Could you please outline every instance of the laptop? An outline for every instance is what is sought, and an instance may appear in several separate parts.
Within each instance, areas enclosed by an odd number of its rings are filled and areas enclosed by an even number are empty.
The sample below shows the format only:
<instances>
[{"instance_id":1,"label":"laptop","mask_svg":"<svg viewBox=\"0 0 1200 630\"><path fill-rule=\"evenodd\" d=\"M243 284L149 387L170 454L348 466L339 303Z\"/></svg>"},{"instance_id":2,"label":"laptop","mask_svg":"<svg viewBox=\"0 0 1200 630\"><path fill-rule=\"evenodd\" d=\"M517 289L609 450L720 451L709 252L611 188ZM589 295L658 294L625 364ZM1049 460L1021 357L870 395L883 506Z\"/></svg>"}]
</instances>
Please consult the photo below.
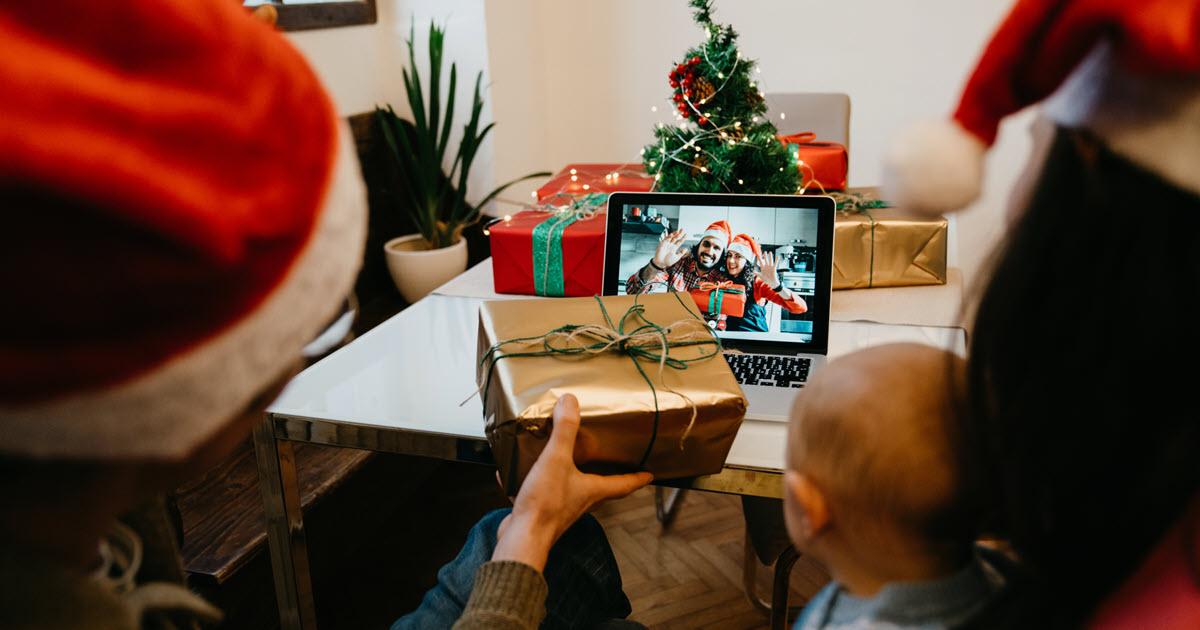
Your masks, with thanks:
<instances>
[{"instance_id":1,"label":"laptop","mask_svg":"<svg viewBox=\"0 0 1200 630\"><path fill-rule=\"evenodd\" d=\"M703 234L715 221L727 221L733 233L754 236L764 254L769 253L777 260L777 273L783 290L776 294L778 301L764 299L766 291L747 300L741 317L719 314L704 317L724 345L724 354L748 401L747 419L786 421L793 399L810 375L825 364L828 345L835 202L828 196L656 193L615 193L609 197L604 268L604 294L625 296L631 289L639 293L696 288L686 285L702 277L710 281L729 280L730 259L726 245L714 263L712 245L706 244L702 256L698 247ZM683 248L690 252L664 273L648 267L662 239L678 230L683 230Z\"/></svg>"}]
</instances>

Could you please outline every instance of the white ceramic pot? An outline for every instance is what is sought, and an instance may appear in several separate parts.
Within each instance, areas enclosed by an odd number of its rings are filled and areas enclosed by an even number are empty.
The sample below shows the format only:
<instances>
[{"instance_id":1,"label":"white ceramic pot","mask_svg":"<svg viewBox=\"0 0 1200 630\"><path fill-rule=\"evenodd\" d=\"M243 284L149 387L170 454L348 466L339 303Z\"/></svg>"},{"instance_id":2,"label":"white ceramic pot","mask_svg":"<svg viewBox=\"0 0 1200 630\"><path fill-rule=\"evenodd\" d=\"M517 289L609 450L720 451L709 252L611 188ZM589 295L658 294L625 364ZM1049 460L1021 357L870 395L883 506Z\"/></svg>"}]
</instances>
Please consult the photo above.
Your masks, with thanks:
<instances>
[{"instance_id":1,"label":"white ceramic pot","mask_svg":"<svg viewBox=\"0 0 1200 630\"><path fill-rule=\"evenodd\" d=\"M468 253L465 239L461 238L453 245L443 248L431 250L420 234L412 234L388 240L384 247L389 272L401 294L408 303L414 303L427 295L434 289L466 270Z\"/></svg>"}]
</instances>

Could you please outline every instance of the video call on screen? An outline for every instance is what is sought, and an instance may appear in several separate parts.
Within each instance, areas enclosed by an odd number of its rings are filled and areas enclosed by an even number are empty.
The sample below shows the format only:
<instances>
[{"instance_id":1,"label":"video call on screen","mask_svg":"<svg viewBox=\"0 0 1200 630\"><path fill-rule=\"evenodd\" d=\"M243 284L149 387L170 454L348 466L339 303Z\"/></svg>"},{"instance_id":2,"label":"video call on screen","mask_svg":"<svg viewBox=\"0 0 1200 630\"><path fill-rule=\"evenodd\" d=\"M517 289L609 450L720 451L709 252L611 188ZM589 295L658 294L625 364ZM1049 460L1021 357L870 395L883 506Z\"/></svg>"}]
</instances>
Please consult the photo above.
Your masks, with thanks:
<instances>
[{"instance_id":1,"label":"video call on screen","mask_svg":"<svg viewBox=\"0 0 1200 630\"><path fill-rule=\"evenodd\" d=\"M795 313L758 294L744 284L748 277L746 272L734 277L729 271L737 265L731 262L726 249L711 267L694 266L696 272L720 281L732 281L748 293L744 318L706 317L718 333L737 333L738 338L756 338L808 342L812 337L814 293L816 282L818 211L814 209L752 207L626 204L622 208L618 281L618 294L627 294L628 281L651 261L662 239L671 232L682 230L686 236L683 246L693 254L707 227L718 220L727 220L734 234L746 234L755 238L764 254L769 253L774 256L779 282L808 305L807 312ZM654 283L641 287L640 293L668 291L668 284ZM686 263L678 263L672 271L682 276ZM763 278L761 264L756 276ZM695 290L693 286L685 286L685 290Z\"/></svg>"}]
</instances>

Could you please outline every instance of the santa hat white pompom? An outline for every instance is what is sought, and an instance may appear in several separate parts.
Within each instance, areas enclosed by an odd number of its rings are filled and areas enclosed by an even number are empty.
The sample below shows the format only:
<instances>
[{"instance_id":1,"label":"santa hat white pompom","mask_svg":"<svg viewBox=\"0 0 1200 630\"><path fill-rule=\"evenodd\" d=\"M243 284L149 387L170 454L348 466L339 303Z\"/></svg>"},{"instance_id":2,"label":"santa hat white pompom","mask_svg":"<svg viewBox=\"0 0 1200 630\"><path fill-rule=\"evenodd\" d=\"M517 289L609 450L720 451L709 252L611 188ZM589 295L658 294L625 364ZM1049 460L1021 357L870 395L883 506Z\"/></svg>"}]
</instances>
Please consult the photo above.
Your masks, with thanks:
<instances>
[{"instance_id":1,"label":"santa hat white pompom","mask_svg":"<svg viewBox=\"0 0 1200 630\"><path fill-rule=\"evenodd\" d=\"M981 186L984 154L987 148L981 140L951 120L920 122L900 132L894 140L884 159L883 181L885 198L908 210L935 215L963 209L978 197Z\"/></svg>"},{"instance_id":2,"label":"santa hat white pompom","mask_svg":"<svg viewBox=\"0 0 1200 630\"><path fill-rule=\"evenodd\" d=\"M1001 119L1054 95L1043 111L1063 127L1088 130L1125 158L1185 189L1200 194L1200 153L1200 30L1196 19L1200 12L1200 0L1145 0L1121 3L1110 0L1072 0L1068 2L1017 0L983 52L966 85L950 120L913 126L895 140L885 158L883 178L886 198L903 208L920 213L940 213L962 210L980 195L984 152L995 142Z\"/></svg>"}]
</instances>

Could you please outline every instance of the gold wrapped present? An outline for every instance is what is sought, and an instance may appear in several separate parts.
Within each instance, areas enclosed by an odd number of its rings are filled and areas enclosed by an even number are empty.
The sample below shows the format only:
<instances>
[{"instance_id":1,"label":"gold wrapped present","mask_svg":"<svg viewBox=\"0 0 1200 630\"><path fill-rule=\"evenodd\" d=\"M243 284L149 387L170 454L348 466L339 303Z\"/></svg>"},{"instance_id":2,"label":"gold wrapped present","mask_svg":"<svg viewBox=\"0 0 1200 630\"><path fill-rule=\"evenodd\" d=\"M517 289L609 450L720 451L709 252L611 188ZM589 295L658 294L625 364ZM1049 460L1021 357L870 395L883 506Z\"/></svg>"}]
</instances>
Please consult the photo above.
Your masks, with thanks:
<instances>
[{"instance_id":1,"label":"gold wrapped present","mask_svg":"<svg viewBox=\"0 0 1200 630\"><path fill-rule=\"evenodd\" d=\"M838 212L835 218L833 289L856 289L861 288L945 284L947 276L947 236L948 222L944 217L928 218L911 216L895 208L872 208L849 212Z\"/></svg>"},{"instance_id":2,"label":"gold wrapped present","mask_svg":"<svg viewBox=\"0 0 1200 630\"><path fill-rule=\"evenodd\" d=\"M720 345L687 294L666 293L652 295L485 302L481 307L478 380L483 400L486 431L506 489L514 494L548 440L552 411L559 396L570 392L579 399L582 420L576 447L576 463L586 472L608 474L648 470L661 480L720 472L748 405L729 367L720 354Z\"/></svg>"}]
</instances>

